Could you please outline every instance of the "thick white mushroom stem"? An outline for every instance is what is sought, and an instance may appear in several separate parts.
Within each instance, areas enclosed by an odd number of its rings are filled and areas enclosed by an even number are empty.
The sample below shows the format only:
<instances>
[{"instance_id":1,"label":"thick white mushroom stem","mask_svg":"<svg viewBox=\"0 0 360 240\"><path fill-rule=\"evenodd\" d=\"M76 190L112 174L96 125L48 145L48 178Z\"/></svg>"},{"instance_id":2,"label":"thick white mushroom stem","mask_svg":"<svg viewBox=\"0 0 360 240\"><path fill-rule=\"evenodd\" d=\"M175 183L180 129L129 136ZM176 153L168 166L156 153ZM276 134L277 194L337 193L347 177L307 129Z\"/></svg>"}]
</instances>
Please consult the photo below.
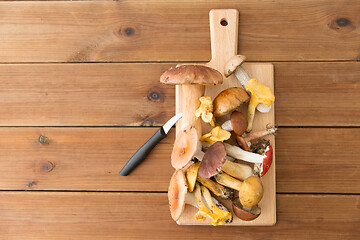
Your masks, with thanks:
<instances>
[{"instance_id":1,"label":"thick white mushroom stem","mask_svg":"<svg viewBox=\"0 0 360 240\"><path fill-rule=\"evenodd\" d=\"M242 160L248 162L258 164L262 164L265 156L258 154L249 152L242 149L238 147L230 145L231 144L224 143L225 145L227 154L234 158Z\"/></svg>"},{"instance_id":2,"label":"thick white mushroom stem","mask_svg":"<svg viewBox=\"0 0 360 240\"><path fill-rule=\"evenodd\" d=\"M215 203L214 200L211 195L209 190L206 187L202 186L201 187L202 194L208 206L214 215L217 216L217 219L215 219L210 223L214 225L214 226L219 224L220 225L225 225L223 224L228 223L232 222L232 214L221 204L219 202Z\"/></svg>"},{"instance_id":3,"label":"thick white mushroom stem","mask_svg":"<svg viewBox=\"0 0 360 240\"><path fill-rule=\"evenodd\" d=\"M214 176L214 177L216 181L220 184L233 189L240 191L240 189L242 182L225 173L220 173Z\"/></svg>"},{"instance_id":4,"label":"thick white mushroom stem","mask_svg":"<svg viewBox=\"0 0 360 240\"><path fill-rule=\"evenodd\" d=\"M273 127L271 128L267 128L269 129L262 130L255 132L250 133L245 136L244 139L247 142L251 141L258 138L264 137L264 136L272 134L276 132L277 130L277 128Z\"/></svg>"},{"instance_id":5,"label":"thick white mushroom stem","mask_svg":"<svg viewBox=\"0 0 360 240\"><path fill-rule=\"evenodd\" d=\"M194 156L198 161L202 161L203 158L205 154L201 149L201 147L199 148L198 149L194 155Z\"/></svg>"}]
</instances>

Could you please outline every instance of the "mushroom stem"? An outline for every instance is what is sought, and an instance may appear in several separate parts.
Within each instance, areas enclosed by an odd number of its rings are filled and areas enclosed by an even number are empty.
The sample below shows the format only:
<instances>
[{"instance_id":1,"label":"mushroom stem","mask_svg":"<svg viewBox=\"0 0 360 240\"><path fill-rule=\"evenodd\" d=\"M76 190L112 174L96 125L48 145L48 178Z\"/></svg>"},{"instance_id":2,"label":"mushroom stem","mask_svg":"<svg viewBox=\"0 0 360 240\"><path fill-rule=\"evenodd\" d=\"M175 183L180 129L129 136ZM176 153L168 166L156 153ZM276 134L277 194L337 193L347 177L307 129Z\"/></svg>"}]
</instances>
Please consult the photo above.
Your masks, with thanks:
<instances>
[{"instance_id":1,"label":"mushroom stem","mask_svg":"<svg viewBox=\"0 0 360 240\"><path fill-rule=\"evenodd\" d=\"M231 176L235 178L243 181L244 180L253 174L253 171L251 167L247 165L233 162L226 160L221 170Z\"/></svg>"},{"instance_id":2,"label":"mushroom stem","mask_svg":"<svg viewBox=\"0 0 360 240\"><path fill-rule=\"evenodd\" d=\"M201 187L202 194L209 208L212 212L215 216L216 214L217 219L215 219L211 222L215 227L217 224L221 225L225 225L223 224L232 222L232 214L222 205L219 202L215 203L209 191L206 187L202 186Z\"/></svg>"},{"instance_id":3,"label":"mushroom stem","mask_svg":"<svg viewBox=\"0 0 360 240\"><path fill-rule=\"evenodd\" d=\"M218 183L230 188L234 189L239 191L242 183L238 180L225 173L220 173L214 176L215 179Z\"/></svg>"},{"instance_id":4,"label":"mushroom stem","mask_svg":"<svg viewBox=\"0 0 360 240\"><path fill-rule=\"evenodd\" d=\"M197 181L199 182L206 187L217 196L222 197L220 198L228 199L232 198L233 194L233 191L213 181L212 180L203 178L199 176L197 176Z\"/></svg>"},{"instance_id":5,"label":"mushroom stem","mask_svg":"<svg viewBox=\"0 0 360 240\"><path fill-rule=\"evenodd\" d=\"M271 128L267 128L269 129L262 130L255 132L247 134L244 138L245 141L248 142L255 139L268 135L275 133L277 130L277 128L273 127Z\"/></svg>"},{"instance_id":6,"label":"mushroom stem","mask_svg":"<svg viewBox=\"0 0 360 240\"><path fill-rule=\"evenodd\" d=\"M225 143L226 150L229 155L237 159L240 159L245 161L248 162L262 164L263 162L264 156L259 154L253 153L246 151L245 151L238 147Z\"/></svg>"},{"instance_id":7,"label":"mushroom stem","mask_svg":"<svg viewBox=\"0 0 360 240\"><path fill-rule=\"evenodd\" d=\"M201 189L200 188L200 184L198 183L197 182L195 186L194 193L192 194L188 194L189 196L193 195L193 197L191 198L187 197L186 202L187 203L197 208L198 208L198 212L196 213L194 217L196 220L203 221L205 220L207 216L211 218L213 220L217 218L212 213L206 206L202 199ZM194 201L195 199L195 203L194 205Z\"/></svg>"},{"instance_id":8,"label":"mushroom stem","mask_svg":"<svg viewBox=\"0 0 360 240\"><path fill-rule=\"evenodd\" d=\"M193 157L195 157L198 161L202 161L203 158L205 154L201 149L200 147L196 152Z\"/></svg>"},{"instance_id":9,"label":"mushroom stem","mask_svg":"<svg viewBox=\"0 0 360 240\"><path fill-rule=\"evenodd\" d=\"M233 131L233 129L232 125L231 120L228 120L224 122L221 126L222 129L228 131Z\"/></svg>"},{"instance_id":10,"label":"mushroom stem","mask_svg":"<svg viewBox=\"0 0 360 240\"><path fill-rule=\"evenodd\" d=\"M255 114L255 112L256 108L259 103L255 97L251 97L250 100L248 107L248 123L247 132L250 132L252 129L253 122Z\"/></svg>"}]
</instances>

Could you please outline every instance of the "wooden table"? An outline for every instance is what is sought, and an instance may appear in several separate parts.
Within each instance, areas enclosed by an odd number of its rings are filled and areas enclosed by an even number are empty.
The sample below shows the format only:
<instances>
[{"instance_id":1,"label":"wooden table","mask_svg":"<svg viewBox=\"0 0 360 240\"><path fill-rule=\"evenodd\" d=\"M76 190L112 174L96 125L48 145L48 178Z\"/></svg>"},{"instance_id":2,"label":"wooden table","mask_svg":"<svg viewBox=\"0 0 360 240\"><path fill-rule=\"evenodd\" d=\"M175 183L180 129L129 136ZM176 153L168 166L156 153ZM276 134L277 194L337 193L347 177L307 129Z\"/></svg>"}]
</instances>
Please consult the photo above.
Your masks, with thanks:
<instances>
[{"instance_id":1,"label":"wooden table","mask_svg":"<svg viewBox=\"0 0 360 240\"><path fill-rule=\"evenodd\" d=\"M360 62L360 2L356 0L280 1L183 1L141 1L48 1L0 2L0 9L0 150L0 239L118 239L123 238L182 239L293 239L360 239ZM211 227L177 226L170 217L166 192L171 174L170 155L174 138L174 130L129 177L120 177L117 173L138 147L155 132L157 128L174 114L174 87L159 84L159 76L164 70L180 62L207 62L210 58L210 46L208 13L211 8L235 8L240 10L239 52L247 56L250 62L272 62L275 68L276 122L279 129L276 139L277 209L277 224L273 227Z\"/></svg>"}]
</instances>

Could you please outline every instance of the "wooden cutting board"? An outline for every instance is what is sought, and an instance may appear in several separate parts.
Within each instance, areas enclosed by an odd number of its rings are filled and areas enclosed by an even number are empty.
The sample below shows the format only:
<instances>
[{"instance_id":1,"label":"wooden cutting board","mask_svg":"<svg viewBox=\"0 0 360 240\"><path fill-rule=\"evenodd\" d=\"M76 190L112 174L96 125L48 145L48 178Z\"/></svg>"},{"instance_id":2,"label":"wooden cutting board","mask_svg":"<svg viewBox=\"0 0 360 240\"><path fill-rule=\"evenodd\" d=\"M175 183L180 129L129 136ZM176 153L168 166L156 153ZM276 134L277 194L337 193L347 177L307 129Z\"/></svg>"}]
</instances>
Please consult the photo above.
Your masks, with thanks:
<instances>
[{"instance_id":1,"label":"wooden cutting board","mask_svg":"<svg viewBox=\"0 0 360 240\"><path fill-rule=\"evenodd\" d=\"M237 54L238 32L239 12L235 9L216 9L210 11L210 24L211 44L212 60L209 62L204 65L217 69L222 74L224 71L224 65L229 58ZM273 162L271 167L265 176L261 178L264 186L264 195L259 205L262 210L261 215L256 219L252 221L243 221L239 219L234 215L234 219L232 223L224 226L244 226L248 225L259 226L267 226L276 224L276 200L275 177L275 137L272 135L267 137L270 141L274 149ZM274 93L274 78L273 65L269 63L244 63L243 67L249 75L270 88ZM216 86L206 86L205 92L205 96L209 96L213 99L223 90L232 87L239 87L241 86L235 76L232 75L227 78L224 77L224 83ZM267 125L275 126L274 107L274 103L270 112L266 113L261 113L256 110L253 128L254 131L266 128ZM184 212L177 223L180 225L210 225L210 218L203 222L198 221L193 218L197 210L190 205L186 205ZM180 92L182 89L181 85L176 85L176 113L180 113L180 107L182 102L187 100L182 98ZM231 202L228 200L219 200L231 211ZM246 105L241 111L246 114ZM225 119L219 119L217 122L227 120ZM207 128L203 128L203 132L207 132Z\"/></svg>"}]
</instances>

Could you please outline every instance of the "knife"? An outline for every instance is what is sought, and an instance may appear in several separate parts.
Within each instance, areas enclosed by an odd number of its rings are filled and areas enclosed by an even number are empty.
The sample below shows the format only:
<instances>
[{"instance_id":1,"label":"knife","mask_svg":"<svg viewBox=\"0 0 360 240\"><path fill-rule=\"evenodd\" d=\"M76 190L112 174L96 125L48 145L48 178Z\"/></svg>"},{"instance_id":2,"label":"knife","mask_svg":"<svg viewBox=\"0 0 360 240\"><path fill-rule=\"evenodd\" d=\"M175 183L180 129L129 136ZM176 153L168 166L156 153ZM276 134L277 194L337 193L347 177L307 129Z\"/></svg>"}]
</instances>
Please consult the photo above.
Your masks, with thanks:
<instances>
[{"instance_id":1,"label":"knife","mask_svg":"<svg viewBox=\"0 0 360 240\"><path fill-rule=\"evenodd\" d=\"M119 174L123 176L126 176L143 161L146 157L157 144L158 143L167 136L167 134L171 128L183 115L184 114L180 113L174 116L169 120L161 127L159 129L140 149L138 149L136 153L130 158L126 164L122 169Z\"/></svg>"}]
</instances>

